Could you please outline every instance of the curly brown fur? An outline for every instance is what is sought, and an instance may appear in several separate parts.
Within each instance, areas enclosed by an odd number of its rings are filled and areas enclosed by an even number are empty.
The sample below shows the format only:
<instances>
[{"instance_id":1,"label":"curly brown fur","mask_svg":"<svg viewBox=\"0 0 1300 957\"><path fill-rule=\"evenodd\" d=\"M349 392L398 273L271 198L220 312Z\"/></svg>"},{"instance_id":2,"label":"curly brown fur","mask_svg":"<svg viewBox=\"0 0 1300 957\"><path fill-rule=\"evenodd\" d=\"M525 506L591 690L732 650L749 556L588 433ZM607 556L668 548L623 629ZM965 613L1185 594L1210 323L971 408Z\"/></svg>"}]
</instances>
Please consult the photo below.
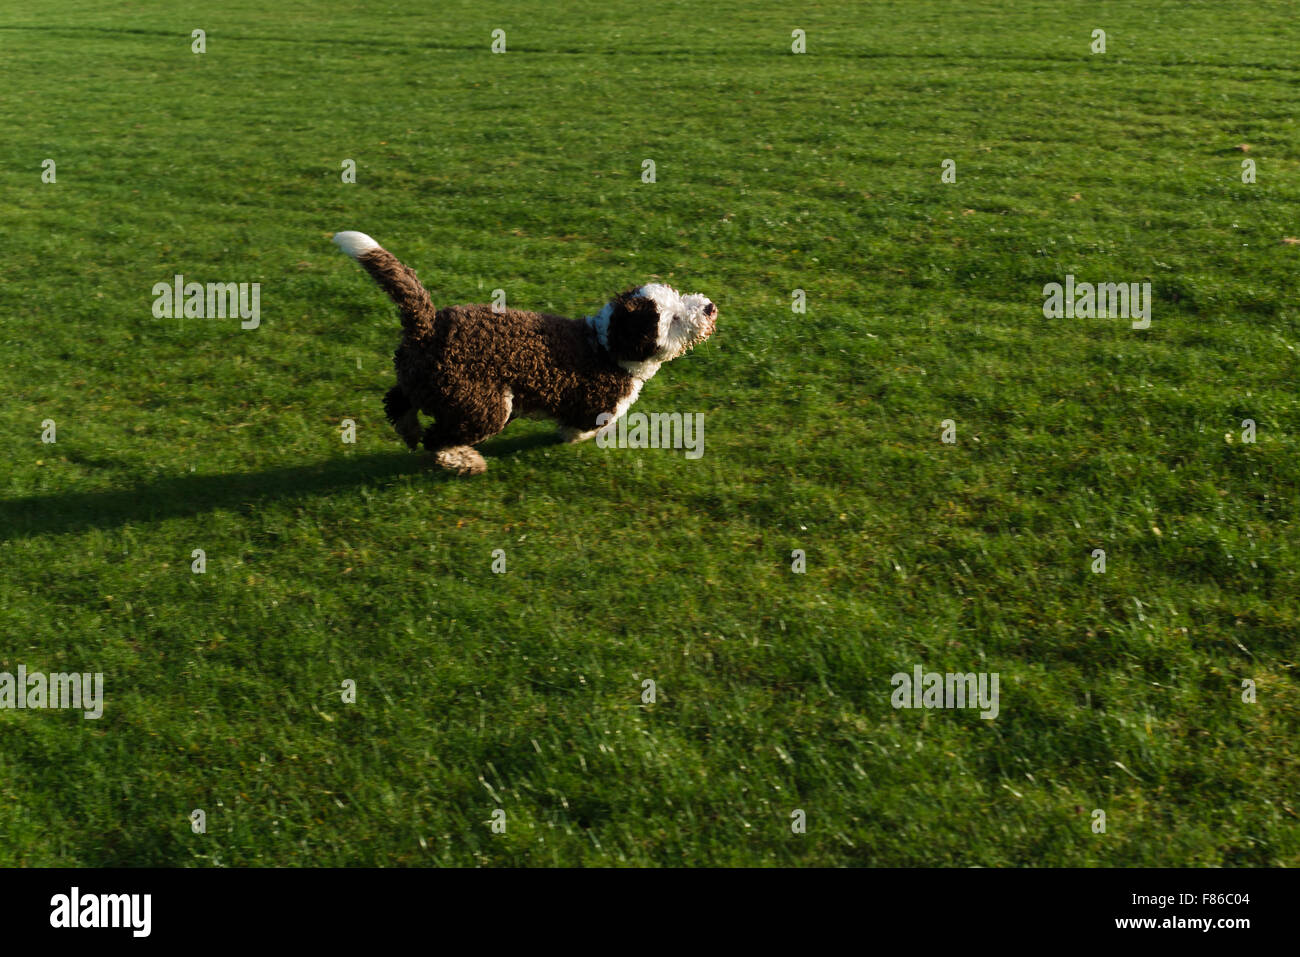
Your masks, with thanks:
<instances>
[{"instance_id":1,"label":"curly brown fur","mask_svg":"<svg viewBox=\"0 0 1300 957\"><path fill-rule=\"evenodd\" d=\"M585 439L626 411L661 363L676 357L713 333L717 308L702 295L683 297L664 285L652 284L621 293L597 316L580 320L514 309L496 310L486 305L457 305L436 309L414 272L364 234L345 231L334 239L365 268L400 308L403 336L394 358L398 382L384 398L385 414L405 443L413 449L421 442L441 466L465 474L481 473L487 465L471 446L501 431L514 416L539 414L556 419L569 440ZM419 412L435 419L420 435Z\"/></svg>"}]
</instances>

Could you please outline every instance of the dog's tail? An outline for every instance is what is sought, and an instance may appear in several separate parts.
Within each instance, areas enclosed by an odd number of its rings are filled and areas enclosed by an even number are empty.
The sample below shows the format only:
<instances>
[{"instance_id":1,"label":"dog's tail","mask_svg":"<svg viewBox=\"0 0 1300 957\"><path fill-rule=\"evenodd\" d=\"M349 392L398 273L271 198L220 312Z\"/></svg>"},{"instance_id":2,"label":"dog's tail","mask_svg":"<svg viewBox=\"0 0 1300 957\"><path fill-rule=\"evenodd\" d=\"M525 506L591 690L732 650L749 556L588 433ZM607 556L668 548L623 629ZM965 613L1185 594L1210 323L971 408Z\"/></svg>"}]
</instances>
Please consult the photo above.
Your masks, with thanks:
<instances>
[{"instance_id":1,"label":"dog's tail","mask_svg":"<svg viewBox=\"0 0 1300 957\"><path fill-rule=\"evenodd\" d=\"M420 337L431 332L436 311L427 291L418 280L415 271L406 266L369 236L358 231L343 231L333 235L333 242L360 264L399 307L403 329L409 337Z\"/></svg>"}]
</instances>

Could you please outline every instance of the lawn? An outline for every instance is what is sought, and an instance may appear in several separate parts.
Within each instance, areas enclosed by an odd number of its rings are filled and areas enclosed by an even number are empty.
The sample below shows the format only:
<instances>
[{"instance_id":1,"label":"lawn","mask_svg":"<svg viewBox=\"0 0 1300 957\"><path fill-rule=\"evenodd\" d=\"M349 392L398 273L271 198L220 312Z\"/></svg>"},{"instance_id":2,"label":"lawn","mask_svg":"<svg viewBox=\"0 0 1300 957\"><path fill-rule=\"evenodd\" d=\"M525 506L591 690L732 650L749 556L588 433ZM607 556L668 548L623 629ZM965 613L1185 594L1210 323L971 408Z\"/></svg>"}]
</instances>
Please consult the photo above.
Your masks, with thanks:
<instances>
[{"instance_id":1,"label":"lawn","mask_svg":"<svg viewBox=\"0 0 1300 957\"><path fill-rule=\"evenodd\" d=\"M1289 3L1106 2L636 3L384 3L233 0L210 9L150 0L0 5L0 671L103 673L105 713L0 708L0 865L790 865L1300 865L1300 536L1297 276L1300 272L1300 26ZM578 316L653 276L719 303L719 333L648 383L635 410L704 414L705 452L554 445L549 424L521 420L484 445L488 474L459 480L405 449L382 418L398 316L378 287L328 240L342 228L367 231L416 270L439 304L488 301ZM1149 329L1120 318L1044 318L1044 284L1077 281L1152 284ZM891 676L915 669L1000 676L1000 710L893 708ZM153 316L155 283L260 283L260 322Z\"/></svg>"}]
</instances>

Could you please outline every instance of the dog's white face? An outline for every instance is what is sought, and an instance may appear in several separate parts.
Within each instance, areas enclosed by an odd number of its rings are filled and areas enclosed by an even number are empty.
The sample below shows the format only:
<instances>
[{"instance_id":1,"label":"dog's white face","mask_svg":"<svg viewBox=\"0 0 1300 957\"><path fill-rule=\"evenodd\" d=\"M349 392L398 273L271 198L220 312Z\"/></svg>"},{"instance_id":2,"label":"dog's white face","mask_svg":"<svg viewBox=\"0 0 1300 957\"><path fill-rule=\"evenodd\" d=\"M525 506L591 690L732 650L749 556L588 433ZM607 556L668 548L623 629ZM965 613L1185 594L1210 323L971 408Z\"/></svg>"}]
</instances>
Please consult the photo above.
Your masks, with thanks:
<instances>
[{"instance_id":1,"label":"dog's white face","mask_svg":"<svg viewBox=\"0 0 1300 957\"><path fill-rule=\"evenodd\" d=\"M623 293L606 305L599 315L589 320L600 344L608 350L625 370L642 377L648 377L664 362L677 358L710 336L715 330L718 311L714 303L702 294L682 295L667 285L652 283Z\"/></svg>"}]
</instances>

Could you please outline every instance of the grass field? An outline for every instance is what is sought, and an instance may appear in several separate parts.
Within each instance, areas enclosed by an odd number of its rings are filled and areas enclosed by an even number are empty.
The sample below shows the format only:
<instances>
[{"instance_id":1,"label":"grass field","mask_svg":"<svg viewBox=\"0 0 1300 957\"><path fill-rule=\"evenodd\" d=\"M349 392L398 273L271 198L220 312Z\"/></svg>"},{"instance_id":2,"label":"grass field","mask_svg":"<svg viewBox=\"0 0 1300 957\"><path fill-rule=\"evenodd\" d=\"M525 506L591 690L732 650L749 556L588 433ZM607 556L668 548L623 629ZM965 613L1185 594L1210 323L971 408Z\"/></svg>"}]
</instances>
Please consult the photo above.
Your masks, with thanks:
<instances>
[{"instance_id":1,"label":"grass field","mask_svg":"<svg viewBox=\"0 0 1300 957\"><path fill-rule=\"evenodd\" d=\"M1298 319L1300 208L1300 31L1291 4L1164 2L631 3L440 3L417 15L398 3L228 2L206 12L160 1L0 5L0 488L0 671L103 672L106 710L97 722L68 711L0 710L0 865L1300 865ZM336 229L364 229L415 268L439 303L484 302L500 287L512 306L586 315L619 290L656 276L720 304L719 334L649 383L636 410L705 413L705 454L553 445L548 423L518 422L485 446L486 476L452 479L402 447L381 416L399 326L390 302L328 239ZM1091 282L1151 282L1153 321L1043 318L1043 285L1070 275ZM892 674L924 670L1000 674L1000 714L892 708ZM153 285L173 278L261 284L261 321L153 318Z\"/></svg>"}]
</instances>

